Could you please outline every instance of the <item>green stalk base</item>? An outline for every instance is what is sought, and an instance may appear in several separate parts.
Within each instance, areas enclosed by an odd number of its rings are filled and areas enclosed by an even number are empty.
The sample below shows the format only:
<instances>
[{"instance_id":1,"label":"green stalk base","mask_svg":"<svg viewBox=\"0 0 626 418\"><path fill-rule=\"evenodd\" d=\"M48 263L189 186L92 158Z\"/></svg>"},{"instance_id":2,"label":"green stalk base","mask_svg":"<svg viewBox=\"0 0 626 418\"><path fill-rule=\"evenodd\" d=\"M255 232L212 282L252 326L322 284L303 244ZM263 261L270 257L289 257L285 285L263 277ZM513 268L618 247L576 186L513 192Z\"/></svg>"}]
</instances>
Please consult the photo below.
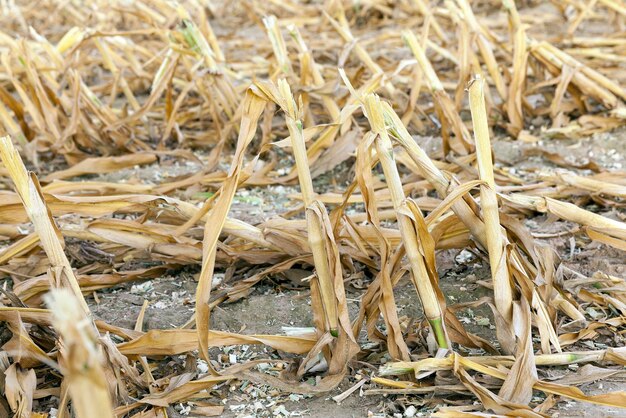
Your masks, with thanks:
<instances>
[{"instance_id":1,"label":"green stalk base","mask_svg":"<svg viewBox=\"0 0 626 418\"><path fill-rule=\"evenodd\" d=\"M443 322L441 318L436 319L428 320L435 335L436 342L440 348L448 349L449 348L445 334L443 326Z\"/></svg>"}]
</instances>

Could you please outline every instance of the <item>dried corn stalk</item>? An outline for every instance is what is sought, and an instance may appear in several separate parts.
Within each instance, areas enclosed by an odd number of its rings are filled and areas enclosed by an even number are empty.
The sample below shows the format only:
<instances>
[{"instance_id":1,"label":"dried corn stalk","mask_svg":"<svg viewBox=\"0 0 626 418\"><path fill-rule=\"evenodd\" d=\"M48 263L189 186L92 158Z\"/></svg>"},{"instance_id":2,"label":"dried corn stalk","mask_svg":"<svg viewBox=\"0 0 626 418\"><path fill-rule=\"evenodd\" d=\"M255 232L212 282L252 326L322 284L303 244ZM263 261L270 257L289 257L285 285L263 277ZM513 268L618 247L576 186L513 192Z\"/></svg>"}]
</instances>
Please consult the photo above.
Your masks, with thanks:
<instances>
[{"instance_id":1,"label":"dried corn stalk","mask_svg":"<svg viewBox=\"0 0 626 418\"><path fill-rule=\"evenodd\" d=\"M63 250L63 239L44 201L38 181L34 174L27 171L17 151L12 144L10 137L7 136L0 138L0 157L6 167L29 217L33 224L52 267L50 274L51 283L55 287L66 287L71 290L84 314L88 315L89 311L71 266Z\"/></svg>"},{"instance_id":2,"label":"dried corn stalk","mask_svg":"<svg viewBox=\"0 0 626 418\"><path fill-rule=\"evenodd\" d=\"M434 253L430 254L425 247L425 242L429 237L424 225L420 209L410 200L405 200L401 180L394 162L392 145L385 125L383 110L380 100L377 95L367 95L363 100L363 106L364 112L368 118L372 131L376 136L375 144L377 153L384 171L394 208L397 213L398 223L411 268L411 277L421 301L426 316L432 328L437 343L440 348L445 349L449 347L448 338L446 334L442 308L437 297L433 284L438 281L433 263L427 261L427 257L434 257Z\"/></svg>"},{"instance_id":3,"label":"dried corn stalk","mask_svg":"<svg viewBox=\"0 0 626 418\"><path fill-rule=\"evenodd\" d=\"M73 408L79 418L95 417L105 418L114 416L106 377L103 370L103 360L101 350L90 319L85 315L76 298L70 291L62 289L56 289L46 296L46 302L53 314L53 325L60 336L60 365L65 381L68 386Z\"/></svg>"},{"instance_id":4,"label":"dried corn stalk","mask_svg":"<svg viewBox=\"0 0 626 418\"><path fill-rule=\"evenodd\" d=\"M492 277L494 285L494 298L496 307L506 323L511 323L513 319L513 290L507 262L506 245L506 238L499 219L499 207L496 195L496 186L494 178L491 148L484 97L484 79L478 75L470 82L469 94L474 130L479 177L485 184L481 186L480 201L485 228L486 241Z\"/></svg>"}]
</instances>

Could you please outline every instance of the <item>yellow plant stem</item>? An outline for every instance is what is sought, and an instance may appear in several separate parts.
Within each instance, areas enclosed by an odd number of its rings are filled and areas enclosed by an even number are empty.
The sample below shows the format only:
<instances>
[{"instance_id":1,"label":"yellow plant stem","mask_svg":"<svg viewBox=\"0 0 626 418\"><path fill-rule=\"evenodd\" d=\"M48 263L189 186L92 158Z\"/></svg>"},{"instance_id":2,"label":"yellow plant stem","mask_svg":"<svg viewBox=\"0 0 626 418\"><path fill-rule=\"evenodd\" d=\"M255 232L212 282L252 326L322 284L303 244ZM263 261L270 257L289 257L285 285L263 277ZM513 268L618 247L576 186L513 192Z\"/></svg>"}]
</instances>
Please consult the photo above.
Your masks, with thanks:
<instances>
[{"instance_id":1,"label":"yellow plant stem","mask_svg":"<svg viewBox=\"0 0 626 418\"><path fill-rule=\"evenodd\" d=\"M480 191L482 212L485 225L486 239L488 248L490 265L494 286L494 295L496 308L507 321L512 321L513 294L504 249L503 231L499 220L498 203L495 190L495 184L487 118L485 106L483 85L485 80L477 74L469 88L470 105L473 123L479 176L487 185L481 185Z\"/></svg>"}]
</instances>

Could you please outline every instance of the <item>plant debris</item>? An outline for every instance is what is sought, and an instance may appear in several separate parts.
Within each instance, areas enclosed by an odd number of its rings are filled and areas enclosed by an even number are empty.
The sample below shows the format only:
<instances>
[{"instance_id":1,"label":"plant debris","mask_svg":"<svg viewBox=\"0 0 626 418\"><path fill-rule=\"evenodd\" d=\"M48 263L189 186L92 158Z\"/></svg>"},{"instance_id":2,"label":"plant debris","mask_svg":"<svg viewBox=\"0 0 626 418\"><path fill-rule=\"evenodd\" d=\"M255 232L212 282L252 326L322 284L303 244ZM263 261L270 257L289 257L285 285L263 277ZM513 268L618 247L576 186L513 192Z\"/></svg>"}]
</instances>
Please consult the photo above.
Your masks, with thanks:
<instances>
[{"instance_id":1,"label":"plant debris","mask_svg":"<svg viewBox=\"0 0 626 418\"><path fill-rule=\"evenodd\" d=\"M599 149L600 155L570 155L553 148L554 142L603 135L626 125L625 7L620 0L548 2L403 0L354 2L147 0L43 2L2 2L0 42L0 180L1 289L0 415L20 417L78 417L257 416L290 417L311 414L308 402L321 395L334 406L357 396L389 395L370 416L418 417L546 416L557 403L577 401L626 408L626 390L582 391L580 385L625 376L626 279L604 269L574 271L562 259L602 247L623 261L626 248L626 178L619 150ZM236 330L215 329L216 317L242 317L241 301L263 287L267 304L277 310L282 292L295 292L305 308L292 314L282 333L257 332L249 320ZM119 322L96 317L101 300L124 299L136 307ZM468 268L455 295L440 280L445 269L458 278L454 268ZM515 159L499 151L502 136L527 147ZM145 327L153 311L176 312L164 327ZM541 171L527 162L544 159L551 164ZM162 294L161 280L172 282L177 290ZM260 307L252 305L253 320L261 320ZM555 228L547 232L537 221L540 217Z\"/></svg>"}]
</instances>

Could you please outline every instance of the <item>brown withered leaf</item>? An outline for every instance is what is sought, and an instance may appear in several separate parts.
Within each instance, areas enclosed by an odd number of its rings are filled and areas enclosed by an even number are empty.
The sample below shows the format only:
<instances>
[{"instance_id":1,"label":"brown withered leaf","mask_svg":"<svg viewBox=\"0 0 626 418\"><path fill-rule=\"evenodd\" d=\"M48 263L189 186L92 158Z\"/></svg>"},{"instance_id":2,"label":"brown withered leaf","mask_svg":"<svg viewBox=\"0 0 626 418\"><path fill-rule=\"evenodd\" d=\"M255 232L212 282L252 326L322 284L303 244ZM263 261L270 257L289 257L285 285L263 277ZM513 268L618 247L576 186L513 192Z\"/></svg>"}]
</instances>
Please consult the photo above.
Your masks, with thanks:
<instances>
[{"instance_id":1,"label":"brown withered leaf","mask_svg":"<svg viewBox=\"0 0 626 418\"><path fill-rule=\"evenodd\" d=\"M15 417L22 418L31 418L33 403L33 397L36 387L36 377L34 369L22 369L17 363L13 363L5 372L5 396L13 412Z\"/></svg>"},{"instance_id":2,"label":"brown withered leaf","mask_svg":"<svg viewBox=\"0 0 626 418\"><path fill-rule=\"evenodd\" d=\"M157 159L156 154L144 152L145 153L139 153L124 155L117 157L108 157L88 158L73 166L65 170L56 171L46 176L42 180L45 182L51 182L54 180L60 180L79 176L87 174L102 173L108 173L117 171L126 168L154 163Z\"/></svg>"}]
</instances>

